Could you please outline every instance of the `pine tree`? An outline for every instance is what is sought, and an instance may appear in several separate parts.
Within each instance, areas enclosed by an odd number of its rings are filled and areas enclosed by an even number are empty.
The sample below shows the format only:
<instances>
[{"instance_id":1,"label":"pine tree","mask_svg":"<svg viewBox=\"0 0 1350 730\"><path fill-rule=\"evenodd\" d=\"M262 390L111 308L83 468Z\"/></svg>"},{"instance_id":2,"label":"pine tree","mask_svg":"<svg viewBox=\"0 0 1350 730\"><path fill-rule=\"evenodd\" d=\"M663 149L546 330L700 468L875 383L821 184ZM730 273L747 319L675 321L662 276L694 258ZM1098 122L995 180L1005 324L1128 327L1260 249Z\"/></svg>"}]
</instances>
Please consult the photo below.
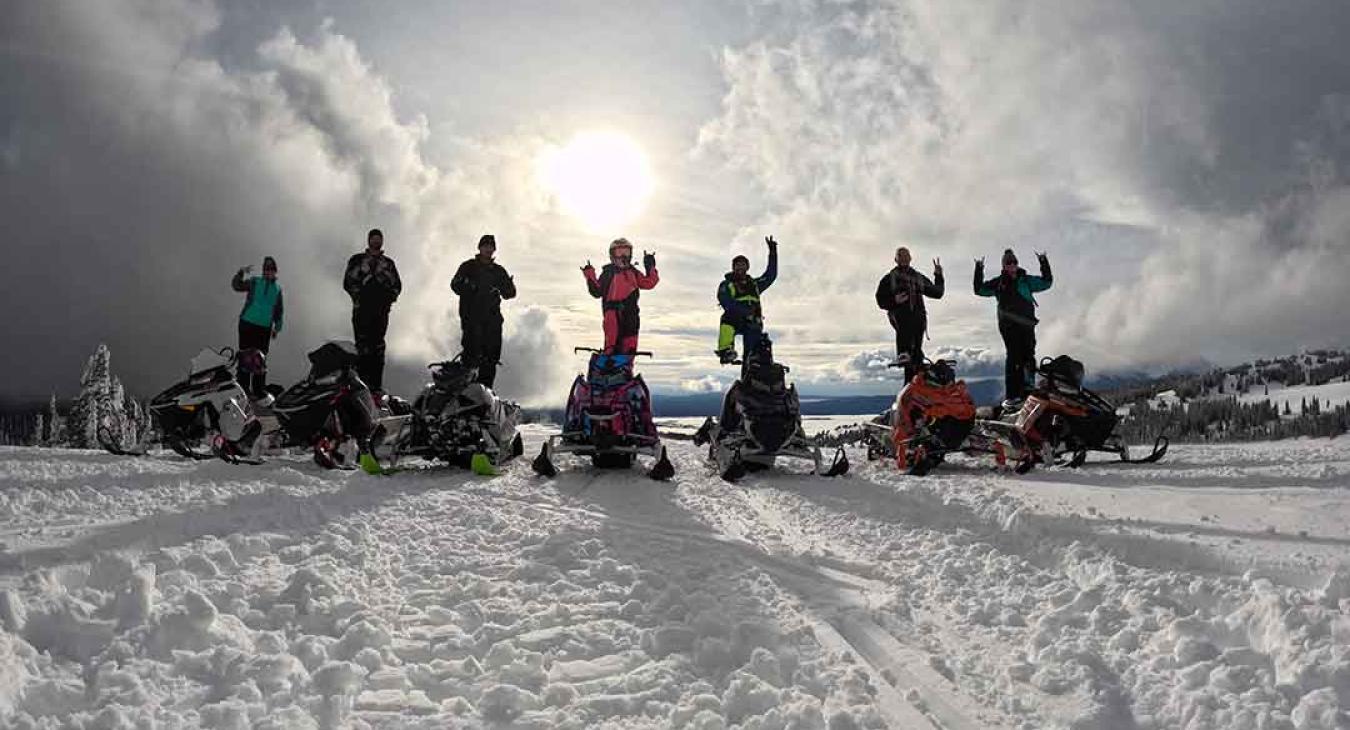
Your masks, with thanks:
<instances>
[{"instance_id":1,"label":"pine tree","mask_svg":"<svg viewBox=\"0 0 1350 730\"><path fill-rule=\"evenodd\" d=\"M70 446L77 448L99 448L98 432L103 422L103 413L112 391L112 380L110 372L110 352L105 344L100 344L87 362L81 380L81 390L74 402L67 423L67 434Z\"/></svg>"},{"instance_id":2,"label":"pine tree","mask_svg":"<svg viewBox=\"0 0 1350 730\"><path fill-rule=\"evenodd\" d=\"M62 420L59 414L57 406L57 399L54 391L50 397L46 417L46 431L42 443L44 445L52 446L59 445L62 441Z\"/></svg>"}]
</instances>

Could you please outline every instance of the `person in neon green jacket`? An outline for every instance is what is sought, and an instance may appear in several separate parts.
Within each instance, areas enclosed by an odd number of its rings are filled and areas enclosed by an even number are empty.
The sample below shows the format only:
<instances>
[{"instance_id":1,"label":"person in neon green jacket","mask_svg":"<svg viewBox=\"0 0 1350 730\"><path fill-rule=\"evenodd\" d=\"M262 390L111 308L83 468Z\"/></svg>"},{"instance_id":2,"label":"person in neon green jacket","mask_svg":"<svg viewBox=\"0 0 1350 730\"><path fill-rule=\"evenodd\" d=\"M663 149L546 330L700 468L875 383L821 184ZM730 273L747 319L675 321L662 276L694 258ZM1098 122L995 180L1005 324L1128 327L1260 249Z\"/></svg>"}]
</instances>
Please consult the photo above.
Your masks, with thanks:
<instances>
[{"instance_id":1,"label":"person in neon green jacket","mask_svg":"<svg viewBox=\"0 0 1350 730\"><path fill-rule=\"evenodd\" d=\"M271 340L276 338L283 326L284 305L281 286L277 279L278 268L274 257L266 256L263 263L262 276L249 276L252 266L243 267L232 277L231 286L234 291L246 293L245 303L241 311L238 324L240 365L238 376L241 385L254 399L267 400L265 359ZM252 349L262 353L262 358L245 354Z\"/></svg>"}]
</instances>

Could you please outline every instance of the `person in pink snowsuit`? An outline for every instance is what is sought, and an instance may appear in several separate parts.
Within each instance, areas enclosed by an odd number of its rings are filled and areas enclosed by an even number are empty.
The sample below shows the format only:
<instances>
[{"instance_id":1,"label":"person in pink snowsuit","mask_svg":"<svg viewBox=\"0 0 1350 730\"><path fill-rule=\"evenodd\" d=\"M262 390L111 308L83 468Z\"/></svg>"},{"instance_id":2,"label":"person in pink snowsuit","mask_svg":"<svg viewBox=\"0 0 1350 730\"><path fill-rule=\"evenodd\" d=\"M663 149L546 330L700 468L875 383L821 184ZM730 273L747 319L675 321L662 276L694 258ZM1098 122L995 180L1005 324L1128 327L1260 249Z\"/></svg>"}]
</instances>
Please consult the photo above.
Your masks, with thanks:
<instances>
[{"instance_id":1,"label":"person in pink snowsuit","mask_svg":"<svg viewBox=\"0 0 1350 730\"><path fill-rule=\"evenodd\" d=\"M638 300L640 291L654 288L659 281L654 254L644 252L643 266L646 274L640 273L632 264L633 245L624 238L618 238L609 245L610 263L605 265L598 276L589 261L582 269L590 294L601 300L603 316L604 348L605 353L632 353L637 351L640 325Z\"/></svg>"}]
</instances>

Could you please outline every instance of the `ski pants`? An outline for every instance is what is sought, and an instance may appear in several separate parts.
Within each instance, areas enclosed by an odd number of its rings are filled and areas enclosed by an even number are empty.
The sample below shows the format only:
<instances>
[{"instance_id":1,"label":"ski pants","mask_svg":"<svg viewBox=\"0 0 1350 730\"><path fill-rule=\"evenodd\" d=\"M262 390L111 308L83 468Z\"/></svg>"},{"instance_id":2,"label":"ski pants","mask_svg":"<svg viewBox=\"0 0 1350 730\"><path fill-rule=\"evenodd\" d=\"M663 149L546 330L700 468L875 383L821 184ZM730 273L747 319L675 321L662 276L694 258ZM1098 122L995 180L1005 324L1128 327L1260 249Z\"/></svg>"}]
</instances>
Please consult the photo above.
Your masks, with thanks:
<instances>
[{"instance_id":1,"label":"ski pants","mask_svg":"<svg viewBox=\"0 0 1350 730\"><path fill-rule=\"evenodd\" d=\"M897 359L903 363L904 382L908 383L918 371L924 362L925 356L922 347L927 327L926 314L922 312L912 313L897 311L891 311L888 318L895 331Z\"/></svg>"},{"instance_id":2,"label":"ski pants","mask_svg":"<svg viewBox=\"0 0 1350 730\"><path fill-rule=\"evenodd\" d=\"M499 316L461 317L463 360L467 363L476 365L478 369L477 381L490 389L494 387L496 370L502 352L502 320Z\"/></svg>"},{"instance_id":3,"label":"ski pants","mask_svg":"<svg viewBox=\"0 0 1350 730\"><path fill-rule=\"evenodd\" d=\"M1005 368L1005 398L1011 400L1020 400L1025 397L1036 371L1035 338L1035 324L1027 324L1011 321L1005 318L999 320L999 330L1004 342L1006 351Z\"/></svg>"},{"instance_id":4,"label":"ski pants","mask_svg":"<svg viewBox=\"0 0 1350 730\"><path fill-rule=\"evenodd\" d=\"M240 352L250 349L260 350L265 356L269 351L272 329L250 323L241 319L238 325L238 348ZM255 372L246 372L242 366L237 370L237 378L241 386L252 398L259 398L264 395L266 384L266 370Z\"/></svg>"},{"instance_id":5,"label":"ski pants","mask_svg":"<svg viewBox=\"0 0 1350 730\"><path fill-rule=\"evenodd\" d=\"M751 353L759 343L763 333L763 325L762 320L752 317L734 317L727 314L723 314L720 322L717 348L719 351L733 348L735 335L742 335L744 353Z\"/></svg>"},{"instance_id":6,"label":"ski pants","mask_svg":"<svg viewBox=\"0 0 1350 730\"><path fill-rule=\"evenodd\" d=\"M355 343L357 350L357 372L371 391L378 392L383 391L382 382L386 346L385 341L390 311L390 307L358 306L353 309L352 321Z\"/></svg>"},{"instance_id":7,"label":"ski pants","mask_svg":"<svg viewBox=\"0 0 1350 730\"><path fill-rule=\"evenodd\" d=\"M603 311L604 351L608 353L631 353L637 351L640 322L636 307L613 306L607 302Z\"/></svg>"}]
</instances>

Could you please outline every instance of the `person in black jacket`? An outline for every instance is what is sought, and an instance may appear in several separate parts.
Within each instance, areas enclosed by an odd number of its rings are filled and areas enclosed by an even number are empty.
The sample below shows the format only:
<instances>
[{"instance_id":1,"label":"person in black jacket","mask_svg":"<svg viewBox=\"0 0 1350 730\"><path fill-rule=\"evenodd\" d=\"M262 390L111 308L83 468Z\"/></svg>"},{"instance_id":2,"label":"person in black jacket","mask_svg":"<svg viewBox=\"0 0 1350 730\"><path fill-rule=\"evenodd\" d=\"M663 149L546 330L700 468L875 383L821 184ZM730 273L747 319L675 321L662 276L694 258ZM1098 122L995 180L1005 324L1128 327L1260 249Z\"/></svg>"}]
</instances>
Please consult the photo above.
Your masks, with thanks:
<instances>
[{"instance_id":1,"label":"person in black jacket","mask_svg":"<svg viewBox=\"0 0 1350 730\"><path fill-rule=\"evenodd\" d=\"M999 329L1006 348L1005 371L1005 402L1011 405L1023 399L1036 370L1035 339L1035 327L1038 322L1035 312L1037 305L1033 294L1051 288L1053 278L1047 255L1043 253L1036 253L1040 268L1040 276L1031 275L1019 267L1017 257L1011 248L1003 252L1001 274L993 279L984 280L984 259L976 259L973 283L975 295L996 298Z\"/></svg>"},{"instance_id":2,"label":"person in black jacket","mask_svg":"<svg viewBox=\"0 0 1350 730\"><path fill-rule=\"evenodd\" d=\"M348 261L344 277L344 289L351 296L353 304L352 322L358 357L357 369L360 376L378 399L383 397L382 380L384 367L385 341L391 307L401 292L401 281L395 262L383 253L383 233L378 229L370 229L367 238L367 250L352 256Z\"/></svg>"},{"instance_id":3,"label":"person in black jacket","mask_svg":"<svg viewBox=\"0 0 1350 730\"><path fill-rule=\"evenodd\" d=\"M939 299L944 295L943 269L938 259L934 259L934 273L932 281L911 266L911 255L907 247L899 247L895 254L895 267L879 281L875 296L877 305L888 313L888 319L896 334L897 360L903 364L905 382L911 380L924 361L922 346L927 326L927 318L924 297Z\"/></svg>"},{"instance_id":4,"label":"person in black jacket","mask_svg":"<svg viewBox=\"0 0 1350 730\"><path fill-rule=\"evenodd\" d=\"M502 327L501 300L514 298L517 292L513 280L502 266L494 261L496 243L493 234L482 235L478 243L478 254L462 263L452 279L451 288L459 297L459 311L462 334L463 362L478 366L478 382L489 388L493 387L502 348Z\"/></svg>"}]
</instances>

